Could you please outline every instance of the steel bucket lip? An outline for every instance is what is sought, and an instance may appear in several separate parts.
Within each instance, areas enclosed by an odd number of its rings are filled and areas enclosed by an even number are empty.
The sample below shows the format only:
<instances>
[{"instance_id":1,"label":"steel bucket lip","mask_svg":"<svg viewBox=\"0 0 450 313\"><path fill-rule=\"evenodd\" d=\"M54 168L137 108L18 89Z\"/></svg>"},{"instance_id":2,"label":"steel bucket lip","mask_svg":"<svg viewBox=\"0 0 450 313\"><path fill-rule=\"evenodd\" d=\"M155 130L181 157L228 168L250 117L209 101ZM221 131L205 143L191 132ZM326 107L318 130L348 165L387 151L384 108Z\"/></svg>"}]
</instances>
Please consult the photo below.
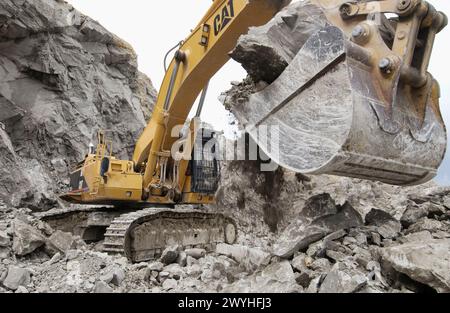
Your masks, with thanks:
<instances>
[{"instance_id":1,"label":"steel bucket lip","mask_svg":"<svg viewBox=\"0 0 450 313\"><path fill-rule=\"evenodd\" d=\"M253 140L263 147L253 131L258 127L262 125L267 125L265 122L279 113L288 111L292 101L305 92L310 92L315 90L314 83L319 80L328 75L330 71L346 76L342 79L344 87L343 98L352 98L351 84L349 66L346 62L346 46L347 40L343 31L336 27L331 25L322 28L311 36L279 77L271 84L262 90L251 95L243 111L245 126L246 131L250 134ZM324 165L328 165L342 149L346 142L351 132L353 115L352 103L341 107L338 119L342 120L341 124L343 130L339 132L339 138L329 139L335 142L330 146L330 152L319 167L303 169L303 173L311 173L318 172ZM278 99L281 103L273 107L264 107L269 110L261 115L252 118L247 117L249 113L255 113L259 112L258 104L264 103L264 98L275 90ZM300 81L296 84L289 84L292 89L286 92L286 86L283 82L290 81L292 77L305 70L309 80ZM277 158L277 163L286 168L299 173L299 169L291 166ZM309 57L316 67L304 63ZM303 131L285 124L287 127L291 127L294 133ZM270 156L274 153L267 153L268 147L261 149ZM283 90L284 95L280 96L276 90ZM319 54L313 53L320 50ZM325 44L332 42L328 46ZM315 141L320 142L320 138ZM324 43L324 47L320 46ZM313 84L310 85L311 80ZM345 101L349 103L352 101Z\"/></svg>"}]
</instances>

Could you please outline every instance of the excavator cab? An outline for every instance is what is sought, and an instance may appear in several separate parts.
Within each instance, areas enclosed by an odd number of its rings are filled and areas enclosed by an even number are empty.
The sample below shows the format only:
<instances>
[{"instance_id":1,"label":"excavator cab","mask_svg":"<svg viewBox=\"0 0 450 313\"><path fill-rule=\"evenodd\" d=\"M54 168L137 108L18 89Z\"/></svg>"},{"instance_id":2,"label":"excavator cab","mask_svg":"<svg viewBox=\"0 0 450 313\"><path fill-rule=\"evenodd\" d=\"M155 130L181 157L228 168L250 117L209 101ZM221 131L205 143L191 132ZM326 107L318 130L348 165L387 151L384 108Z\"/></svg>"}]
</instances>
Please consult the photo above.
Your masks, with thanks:
<instances>
[{"instance_id":1,"label":"excavator cab","mask_svg":"<svg viewBox=\"0 0 450 313\"><path fill-rule=\"evenodd\" d=\"M192 153L192 157L189 163L188 174L192 176L191 183L191 191L195 193L214 195L218 189L220 170L220 164L217 158L219 146L216 134L213 130L204 129L200 129L201 135L196 136L195 143Z\"/></svg>"},{"instance_id":2,"label":"excavator cab","mask_svg":"<svg viewBox=\"0 0 450 313\"><path fill-rule=\"evenodd\" d=\"M435 37L447 24L447 17L424 1L417 0L355 1L313 0L322 10L330 23L310 36L294 59L285 70L271 85L249 97L241 112L247 131L266 153L281 166L303 174L329 174L378 181L394 185L415 185L425 183L433 178L444 157L447 144L446 130L439 108L439 84L427 71ZM261 133L268 134L270 138L262 138Z\"/></svg>"}]
</instances>

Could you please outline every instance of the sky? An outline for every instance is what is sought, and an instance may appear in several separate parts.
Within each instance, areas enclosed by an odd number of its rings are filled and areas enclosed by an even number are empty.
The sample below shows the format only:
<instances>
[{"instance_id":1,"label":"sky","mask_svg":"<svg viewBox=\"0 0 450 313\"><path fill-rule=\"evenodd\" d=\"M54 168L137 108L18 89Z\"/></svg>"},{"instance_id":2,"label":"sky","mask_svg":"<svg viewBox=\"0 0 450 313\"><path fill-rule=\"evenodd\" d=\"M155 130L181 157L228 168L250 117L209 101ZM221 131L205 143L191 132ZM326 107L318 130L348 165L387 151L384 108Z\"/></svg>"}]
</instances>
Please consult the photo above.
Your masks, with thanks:
<instances>
[{"instance_id":1,"label":"sky","mask_svg":"<svg viewBox=\"0 0 450 313\"><path fill-rule=\"evenodd\" d=\"M166 52L178 42L184 39L197 24L211 4L211 0L170 0L158 1L136 0L67 0L77 9L101 23L105 28L114 33L132 45L138 55L139 69L150 77L156 89L158 89L164 76L163 59ZM211 124L218 130L224 130L226 134L231 135L233 130L229 125L230 118L228 113L223 107L219 100L220 93L230 88L230 81L239 81L247 75L240 65L233 61L229 61L216 75L211 81L205 106L202 115L203 120ZM440 83L441 87L441 108L446 124L450 126L450 62L448 58L450 54L450 25L438 35L435 45L429 70ZM450 145L446 158L440 169L437 181L444 185L450 185ZM434 7L450 16L450 0L428 0Z\"/></svg>"}]
</instances>

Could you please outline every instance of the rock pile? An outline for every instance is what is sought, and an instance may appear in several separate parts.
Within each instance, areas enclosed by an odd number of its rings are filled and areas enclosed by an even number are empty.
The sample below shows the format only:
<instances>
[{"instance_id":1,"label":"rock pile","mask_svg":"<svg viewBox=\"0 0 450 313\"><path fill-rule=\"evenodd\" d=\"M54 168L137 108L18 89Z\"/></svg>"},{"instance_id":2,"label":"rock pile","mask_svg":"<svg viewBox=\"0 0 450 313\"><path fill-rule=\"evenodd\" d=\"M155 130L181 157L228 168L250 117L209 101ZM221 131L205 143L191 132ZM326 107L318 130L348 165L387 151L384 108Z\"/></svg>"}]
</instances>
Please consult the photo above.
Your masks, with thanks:
<instances>
[{"instance_id":1,"label":"rock pile","mask_svg":"<svg viewBox=\"0 0 450 313\"><path fill-rule=\"evenodd\" d=\"M188 249L184 251L177 246L168 247L158 261L130 264L124 257L107 255L96 250L98 245L85 243L75 236L55 230L32 215L29 209L13 210L2 204L0 231L0 291L7 292L234 292L306 292L310 293L401 292L450 292L450 190L441 188L431 188L424 192L407 195L407 206L399 219L386 211L373 209L363 217L347 202L346 209L337 204L329 194L319 194L308 199L303 209L298 214L297 219L313 221L304 225L311 231L290 232L290 226L273 235L275 244L257 248L239 244L234 245L220 244L211 252L196 248ZM343 209L349 211L355 219L351 222L335 223L331 229L324 221L341 219ZM425 216L411 217L411 210L430 212ZM279 250L288 242L289 252L281 256ZM407 219L411 222L407 226L400 221ZM327 216L320 208L329 210ZM299 224L295 219L292 225Z\"/></svg>"}]
</instances>

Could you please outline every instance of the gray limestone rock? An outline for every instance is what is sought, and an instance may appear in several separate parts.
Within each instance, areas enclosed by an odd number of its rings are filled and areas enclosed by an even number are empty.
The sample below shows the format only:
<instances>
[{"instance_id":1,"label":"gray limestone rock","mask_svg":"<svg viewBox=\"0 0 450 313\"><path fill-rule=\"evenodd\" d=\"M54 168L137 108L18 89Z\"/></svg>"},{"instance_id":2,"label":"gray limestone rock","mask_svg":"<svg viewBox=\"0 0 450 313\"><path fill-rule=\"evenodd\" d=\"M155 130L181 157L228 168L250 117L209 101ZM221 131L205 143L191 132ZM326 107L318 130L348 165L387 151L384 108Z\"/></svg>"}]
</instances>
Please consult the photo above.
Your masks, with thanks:
<instances>
[{"instance_id":1,"label":"gray limestone rock","mask_svg":"<svg viewBox=\"0 0 450 313\"><path fill-rule=\"evenodd\" d=\"M264 293L290 293L302 291L302 287L297 284L296 280L296 276L293 271L289 261L281 261L283 262L271 264L263 270L255 273L232 284L224 288L222 292L229 293L241 292L245 293L247 292Z\"/></svg>"},{"instance_id":2,"label":"gray limestone rock","mask_svg":"<svg viewBox=\"0 0 450 313\"><path fill-rule=\"evenodd\" d=\"M216 253L229 257L235 260L243 266L249 271L252 272L264 265L269 264L271 255L268 253L261 250L244 246L238 245L230 245L221 243L216 246Z\"/></svg>"},{"instance_id":3,"label":"gray limestone rock","mask_svg":"<svg viewBox=\"0 0 450 313\"><path fill-rule=\"evenodd\" d=\"M21 286L27 286L31 281L31 274L29 270L27 269L14 266L10 266L8 269L8 273L5 280L4 279L3 285L7 288L11 290L16 290Z\"/></svg>"},{"instance_id":4,"label":"gray limestone rock","mask_svg":"<svg viewBox=\"0 0 450 313\"><path fill-rule=\"evenodd\" d=\"M445 213L445 207L433 203L427 202L422 204L409 204L406 210L401 217L401 221L402 225L406 228L417 222L420 218L427 217L430 215L441 215Z\"/></svg>"},{"instance_id":5,"label":"gray limestone rock","mask_svg":"<svg viewBox=\"0 0 450 313\"><path fill-rule=\"evenodd\" d=\"M0 230L0 247L9 247L11 245L11 241L10 238L6 232Z\"/></svg>"},{"instance_id":6,"label":"gray limestone rock","mask_svg":"<svg viewBox=\"0 0 450 313\"><path fill-rule=\"evenodd\" d=\"M416 233L426 231L433 233L440 231L444 231L448 233L450 230L450 226L445 224L445 223L437 220L431 219L425 217L420 219L415 223L408 228L405 232L407 234Z\"/></svg>"},{"instance_id":7,"label":"gray limestone rock","mask_svg":"<svg viewBox=\"0 0 450 313\"><path fill-rule=\"evenodd\" d=\"M55 195L68 185L68 173L73 164L83 159L98 129L112 130L107 134L113 138L115 152L118 157L128 158L137 138L144 127L152 109L156 93L149 79L137 70L137 56L128 44L105 29L95 21L77 11L68 2L52 0L27 1L25 6L21 0L6 0L0 2L0 108L0 122L5 128L0 130L0 197L13 206L27 206L37 210L45 210L58 206Z\"/></svg>"},{"instance_id":8,"label":"gray limestone rock","mask_svg":"<svg viewBox=\"0 0 450 313\"><path fill-rule=\"evenodd\" d=\"M355 227L362 226L362 219L358 212L348 203L343 206L337 206L329 194L320 194L309 199L300 215L294 220L280 236L278 241L274 247L274 254L281 257L287 258L293 255L297 251L306 249L310 244L318 241L330 234L342 229L349 229Z\"/></svg>"},{"instance_id":9,"label":"gray limestone rock","mask_svg":"<svg viewBox=\"0 0 450 313\"><path fill-rule=\"evenodd\" d=\"M367 285L367 277L361 271L354 269L346 264L338 262L333 267L331 271L327 274L320 287L319 293L353 293L358 291Z\"/></svg>"},{"instance_id":10,"label":"gray limestone rock","mask_svg":"<svg viewBox=\"0 0 450 313\"><path fill-rule=\"evenodd\" d=\"M63 232L59 230L56 230L48 239L47 244L47 248L52 251L60 252L65 253L69 250L73 249L76 247L76 243L75 239L71 233Z\"/></svg>"},{"instance_id":11,"label":"gray limestone rock","mask_svg":"<svg viewBox=\"0 0 450 313\"><path fill-rule=\"evenodd\" d=\"M104 294L113 293L113 290L106 282L102 281L97 281L95 284L93 291L93 293Z\"/></svg>"},{"instance_id":12,"label":"gray limestone rock","mask_svg":"<svg viewBox=\"0 0 450 313\"><path fill-rule=\"evenodd\" d=\"M368 225L376 227L378 233L384 238L389 239L396 238L401 231L402 227L401 223L393 217L388 213L384 211L377 209L372 209L366 216L365 218Z\"/></svg>"},{"instance_id":13,"label":"gray limestone rock","mask_svg":"<svg viewBox=\"0 0 450 313\"><path fill-rule=\"evenodd\" d=\"M160 262L152 262L148 267L151 271L155 271L160 272L163 270L164 266L164 264Z\"/></svg>"},{"instance_id":14,"label":"gray limestone rock","mask_svg":"<svg viewBox=\"0 0 450 313\"><path fill-rule=\"evenodd\" d=\"M320 8L307 2L298 2L292 4L281 11L267 24L259 27L252 27L247 34L241 36L236 47L231 54L232 58L242 64L250 76L256 81L263 80L270 83L278 77L292 60L312 33L327 25L327 21L323 13Z\"/></svg>"},{"instance_id":15,"label":"gray limestone rock","mask_svg":"<svg viewBox=\"0 0 450 313\"><path fill-rule=\"evenodd\" d=\"M163 290L170 290L176 288L178 284L176 279L168 279L167 280L166 279L162 285Z\"/></svg>"},{"instance_id":16,"label":"gray limestone rock","mask_svg":"<svg viewBox=\"0 0 450 313\"><path fill-rule=\"evenodd\" d=\"M176 244L175 246L170 246L165 249L162 254L161 257L160 261L164 264L167 265L176 262L179 254L179 248Z\"/></svg>"},{"instance_id":17,"label":"gray limestone rock","mask_svg":"<svg viewBox=\"0 0 450 313\"><path fill-rule=\"evenodd\" d=\"M446 293L450 292L450 239L439 239L441 240L414 241L399 245L381 249L379 251L382 261L382 265L391 267L396 271L404 274L410 277L411 279L427 285L433 288L437 291Z\"/></svg>"},{"instance_id":18,"label":"gray limestone rock","mask_svg":"<svg viewBox=\"0 0 450 313\"><path fill-rule=\"evenodd\" d=\"M196 248L198 249L186 249L185 251L186 255L192 257L196 259L199 259L205 257L206 253L206 250L204 249L200 249Z\"/></svg>"},{"instance_id":19,"label":"gray limestone rock","mask_svg":"<svg viewBox=\"0 0 450 313\"><path fill-rule=\"evenodd\" d=\"M185 267L187 264L187 254L184 252L180 252L178 256L177 261L178 265L182 266L180 267Z\"/></svg>"},{"instance_id":20,"label":"gray limestone rock","mask_svg":"<svg viewBox=\"0 0 450 313\"><path fill-rule=\"evenodd\" d=\"M112 268L107 270L105 274L101 276L100 280L108 284L111 283L114 285L119 287L122 283L126 276L124 270L116 266Z\"/></svg>"},{"instance_id":21,"label":"gray limestone rock","mask_svg":"<svg viewBox=\"0 0 450 313\"><path fill-rule=\"evenodd\" d=\"M41 246L45 245L46 239L42 234L42 233L33 227L18 219L13 220L13 245L12 247L15 254L19 256L24 256L31 253Z\"/></svg>"}]
</instances>

